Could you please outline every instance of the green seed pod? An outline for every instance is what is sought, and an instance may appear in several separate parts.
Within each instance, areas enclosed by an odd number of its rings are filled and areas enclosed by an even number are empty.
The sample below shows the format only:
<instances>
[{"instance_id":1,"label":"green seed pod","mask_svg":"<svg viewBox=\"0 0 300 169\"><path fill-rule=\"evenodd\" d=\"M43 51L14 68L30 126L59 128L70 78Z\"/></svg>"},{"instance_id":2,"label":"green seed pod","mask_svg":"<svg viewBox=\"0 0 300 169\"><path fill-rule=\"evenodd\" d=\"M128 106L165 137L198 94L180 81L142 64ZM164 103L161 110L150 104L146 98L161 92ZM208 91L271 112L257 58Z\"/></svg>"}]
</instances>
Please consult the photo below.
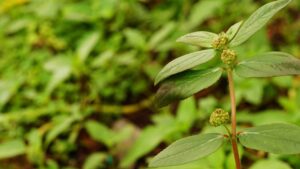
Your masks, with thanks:
<instances>
[{"instance_id":1,"label":"green seed pod","mask_svg":"<svg viewBox=\"0 0 300 169\"><path fill-rule=\"evenodd\" d=\"M216 127L221 125L226 124L230 122L230 118L229 113L225 111L222 109L219 108L217 109L211 114L210 119L209 121L212 126Z\"/></svg>"},{"instance_id":2,"label":"green seed pod","mask_svg":"<svg viewBox=\"0 0 300 169\"><path fill-rule=\"evenodd\" d=\"M228 42L228 37L226 33L222 32L223 33L220 33L218 37L213 41L212 46L213 48L217 49L221 49L225 48Z\"/></svg>"},{"instance_id":3,"label":"green seed pod","mask_svg":"<svg viewBox=\"0 0 300 169\"><path fill-rule=\"evenodd\" d=\"M227 65L231 66L235 64L236 62L236 54L234 50L228 49L226 49L222 51L221 58L222 62Z\"/></svg>"}]
</instances>

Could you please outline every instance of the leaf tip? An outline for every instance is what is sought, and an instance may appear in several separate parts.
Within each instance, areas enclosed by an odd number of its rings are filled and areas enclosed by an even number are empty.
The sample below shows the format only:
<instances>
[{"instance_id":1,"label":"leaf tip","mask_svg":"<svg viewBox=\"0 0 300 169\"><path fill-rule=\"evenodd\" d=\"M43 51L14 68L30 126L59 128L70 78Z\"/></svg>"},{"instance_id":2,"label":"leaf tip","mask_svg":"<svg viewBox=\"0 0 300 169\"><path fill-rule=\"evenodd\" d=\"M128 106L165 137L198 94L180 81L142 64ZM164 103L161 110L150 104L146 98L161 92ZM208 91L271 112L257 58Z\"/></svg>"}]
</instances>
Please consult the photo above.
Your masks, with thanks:
<instances>
[{"instance_id":1,"label":"leaf tip","mask_svg":"<svg viewBox=\"0 0 300 169\"><path fill-rule=\"evenodd\" d=\"M154 80L154 86L158 85L158 84L161 80L159 76L159 73Z\"/></svg>"},{"instance_id":2,"label":"leaf tip","mask_svg":"<svg viewBox=\"0 0 300 169\"><path fill-rule=\"evenodd\" d=\"M176 38L176 42L178 42L182 43L184 38L184 36L179 37L177 40Z\"/></svg>"}]
</instances>

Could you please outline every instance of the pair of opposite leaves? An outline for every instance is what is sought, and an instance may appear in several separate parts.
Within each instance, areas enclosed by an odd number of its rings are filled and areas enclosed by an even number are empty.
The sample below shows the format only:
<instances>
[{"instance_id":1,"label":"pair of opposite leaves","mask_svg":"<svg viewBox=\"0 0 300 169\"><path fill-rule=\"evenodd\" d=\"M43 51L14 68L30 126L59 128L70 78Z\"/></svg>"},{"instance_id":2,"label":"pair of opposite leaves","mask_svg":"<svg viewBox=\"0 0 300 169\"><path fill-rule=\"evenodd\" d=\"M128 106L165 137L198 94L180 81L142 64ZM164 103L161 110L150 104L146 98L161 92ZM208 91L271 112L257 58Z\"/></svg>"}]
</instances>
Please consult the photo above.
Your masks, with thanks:
<instances>
[{"instance_id":1,"label":"pair of opposite leaves","mask_svg":"<svg viewBox=\"0 0 300 169\"><path fill-rule=\"evenodd\" d=\"M243 146L254 149L268 152L276 154L296 154L300 153L300 127L294 125L286 124L281 124L271 124L245 129L241 132L239 132L238 137L239 141ZM218 133L210 133L206 134L196 135L181 139L175 142L168 147L152 159L149 166L152 167L159 167L179 165L187 163L201 158L209 155L214 152L218 149L224 144L225 140L229 140L230 139L223 136L225 135Z\"/></svg>"}]
</instances>

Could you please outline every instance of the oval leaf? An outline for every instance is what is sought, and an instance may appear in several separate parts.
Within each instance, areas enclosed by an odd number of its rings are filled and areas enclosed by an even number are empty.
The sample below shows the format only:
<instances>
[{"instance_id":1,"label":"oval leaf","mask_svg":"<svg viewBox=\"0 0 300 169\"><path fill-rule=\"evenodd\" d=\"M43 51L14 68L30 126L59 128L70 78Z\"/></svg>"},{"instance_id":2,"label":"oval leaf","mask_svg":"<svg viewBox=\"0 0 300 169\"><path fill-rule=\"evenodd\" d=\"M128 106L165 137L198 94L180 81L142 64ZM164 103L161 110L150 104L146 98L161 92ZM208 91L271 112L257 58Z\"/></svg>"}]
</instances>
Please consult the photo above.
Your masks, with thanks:
<instances>
[{"instance_id":1,"label":"oval leaf","mask_svg":"<svg viewBox=\"0 0 300 169\"><path fill-rule=\"evenodd\" d=\"M230 43L231 48L232 47L237 46L241 44L251 37L251 36L264 26L276 13L292 1L290 0L278 0L273 2L272 2L265 5L260 8L253 13L242 25L240 29L234 38Z\"/></svg>"},{"instance_id":2,"label":"oval leaf","mask_svg":"<svg viewBox=\"0 0 300 169\"><path fill-rule=\"evenodd\" d=\"M192 68L198 65L206 62L210 60L215 56L215 51L212 49L208 49L210 50L205 50L192 53L182 56L174 60L169 63L160 71L156 77L155 81L155 85L156 84L170 76L175 74Z\"/></svg>"},{"instance_id":3,"label":"oval leaf","mask_svg":"<svg viewBox=\"0 0 300 169\"><path fill-rule=\"evenodd\" d=\"M202 47L208 47L208 48L212 47L213 40L219 37L218 36L218 35L214 33L203 31L197 31L199 32L195 32L187 34L177 39L177 42L180 42L197 46Z\"/></svg>"},{"instance_id":4,"label":"oval leaf","mask_svg":"<svg viewBox=\"0 0 300 169\"><path fill-rule=\"evenodd\" d=\"M214 68L216 69L205 70L207 71L199 70L189 70L173 76L169 78L164 81L163 82L156 95L155 100L157 106L160 107L164 106L176 100L180 100L188 97L199 91L208 87L215 83L220 77L222 73L222 69L220 68Z\"/></svg>"},{"instance_id":5,"label":"oval leaf","mask_svg":"<svg viewBox=\"0 0 300 169\"><path fill-rule=\"evenodd\" d=\"M269 53L262 54L241 62L236 66L235 70L238 75L242 77L271 77L276 76L293 75L300 74L300 60L296 58L289 54L281 52L267 52Z\"/></svg>"},{"instance_id":6,"label":"oval leaf","mask_svg":"<svg viewBox=\"0 0 300 169\"><path fill-rule=\"evenodd\" d=\"M88 133L93 140L98 141L105 144L106 146L110 147L114 145L114 141L116 141L113 139L116 134L106 126L103 124L93 120L90 120L85 123L85 127Z\"/></svg>"},{"instance_id":7,"label":"oval leaf","mask_svg":"<svg viewBox=\"0 0 300 169\"><path fill-rule=\"evenodd\" d=\"M99 152L95 153L94 153L88 156L85 161L83 165L83 169L91 169L104 168L104 164L103 164L105 161L107 157L106 158L106 154Z\"/></svg>"},{"instance_id":8,"label":"oval leaf","mask_svg":"<svg viewBox=\"0 0 300 169\"><path fill-rule=\"evenodd\" d=\"M267 160L260 160L255 163L249 168L252 169L292 169L287 163L277 160L273 159L269 159Z\"/></svg>"},{"instance_id":9,"label":"oval leaf","mask_svg":"<svg viewBox=\"0 0 300 169\"><path fill-rule=\"evenodd\" d=\"M12 140L5 142L1 143L0 146L0 159L10 158L13 157L26 153L26 146L23 140L17 139L13 140Z\"/></svg>"},{"instance_id":10,"label":"oval leaf","mask_svg":"<svg viewBox=\"0 0 300 169\"><path fill-rule=\"evenodd\" d=\"M186 138L181 139L175 142L168 147L156 156L153 159L150 163L149 167L156 167L171 166L184 164L204 157L216 151L222 144L224 140L224 136L220 134L216 133L210 133L208 134L191 136Z\"/></svg>"},{"instance_id":11,"label":"oval leaf","mask_svg":"<svg viewBox=\"0 0 300 169\"><path fill-rule=\"evenodd\" d=\"M239 21L241 22L236 23L229 28L226 33L227 35L229 40L232 40L235 36L239 30L241 26L243 23L243 21Z\"/></svg>"},{"instance_id":12,"label":"oval leaf","mask_svg":"<svg viewBox=\"0 0 300 169\"><path fill-rule=\"evenodd\" d=\"M255 127L246 129L238 135L241 144L249 148L260 150L272 153L279 154L296 154L300 153L300 127L293 125L287 124L283 124L277 123L279 124L272 124Z\"/></svg>"}]
</instances>

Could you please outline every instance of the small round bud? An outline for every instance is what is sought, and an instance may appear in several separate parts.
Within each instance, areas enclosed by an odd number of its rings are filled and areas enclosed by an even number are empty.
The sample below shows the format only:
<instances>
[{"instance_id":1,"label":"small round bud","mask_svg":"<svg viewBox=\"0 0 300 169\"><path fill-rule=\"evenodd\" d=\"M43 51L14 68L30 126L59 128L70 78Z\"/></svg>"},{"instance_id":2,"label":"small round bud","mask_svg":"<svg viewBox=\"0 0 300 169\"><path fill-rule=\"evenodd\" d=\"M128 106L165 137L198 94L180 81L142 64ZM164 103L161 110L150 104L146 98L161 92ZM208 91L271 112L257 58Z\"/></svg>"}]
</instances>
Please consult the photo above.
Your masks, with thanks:
<instances>
[{"instance_id":1,"label":"small round bud","mask_svg":"<svg viewBox=\"0 0 300 169\"><path fill-rule=\"evenodd\" d=\"M219 108L217 109L211 114L210 119L209 121L212 126L216 127L221 125L226 124L230 122L230 118L229 113L225 111L222 109Z\"/></svg>"},{"instance_id":2,"label":"small round bud","mask_svg":"<svg viewBox=\"0 0 300 169\"><path fill-rule=\"evenodd\" d=\"M225 49L225 51L224 49L221 55L221 59L224 64L229 65L234 65L236 62L236 54L234 50L229 49Z\"/></svg>"},{"instance_id":3,"label":"small round bud","mask_svg":"<svg viewBox=\"0 0 300 169\"><path fill-rule=\"evenodd\" d=\"M223 33L220 33L216 39L215 38L212 44L212 47L216 49L223 49L225 46L226 48L226 46L228 42L228 37L226 33L222 32Z\"/></svg>"}]
</instances>

